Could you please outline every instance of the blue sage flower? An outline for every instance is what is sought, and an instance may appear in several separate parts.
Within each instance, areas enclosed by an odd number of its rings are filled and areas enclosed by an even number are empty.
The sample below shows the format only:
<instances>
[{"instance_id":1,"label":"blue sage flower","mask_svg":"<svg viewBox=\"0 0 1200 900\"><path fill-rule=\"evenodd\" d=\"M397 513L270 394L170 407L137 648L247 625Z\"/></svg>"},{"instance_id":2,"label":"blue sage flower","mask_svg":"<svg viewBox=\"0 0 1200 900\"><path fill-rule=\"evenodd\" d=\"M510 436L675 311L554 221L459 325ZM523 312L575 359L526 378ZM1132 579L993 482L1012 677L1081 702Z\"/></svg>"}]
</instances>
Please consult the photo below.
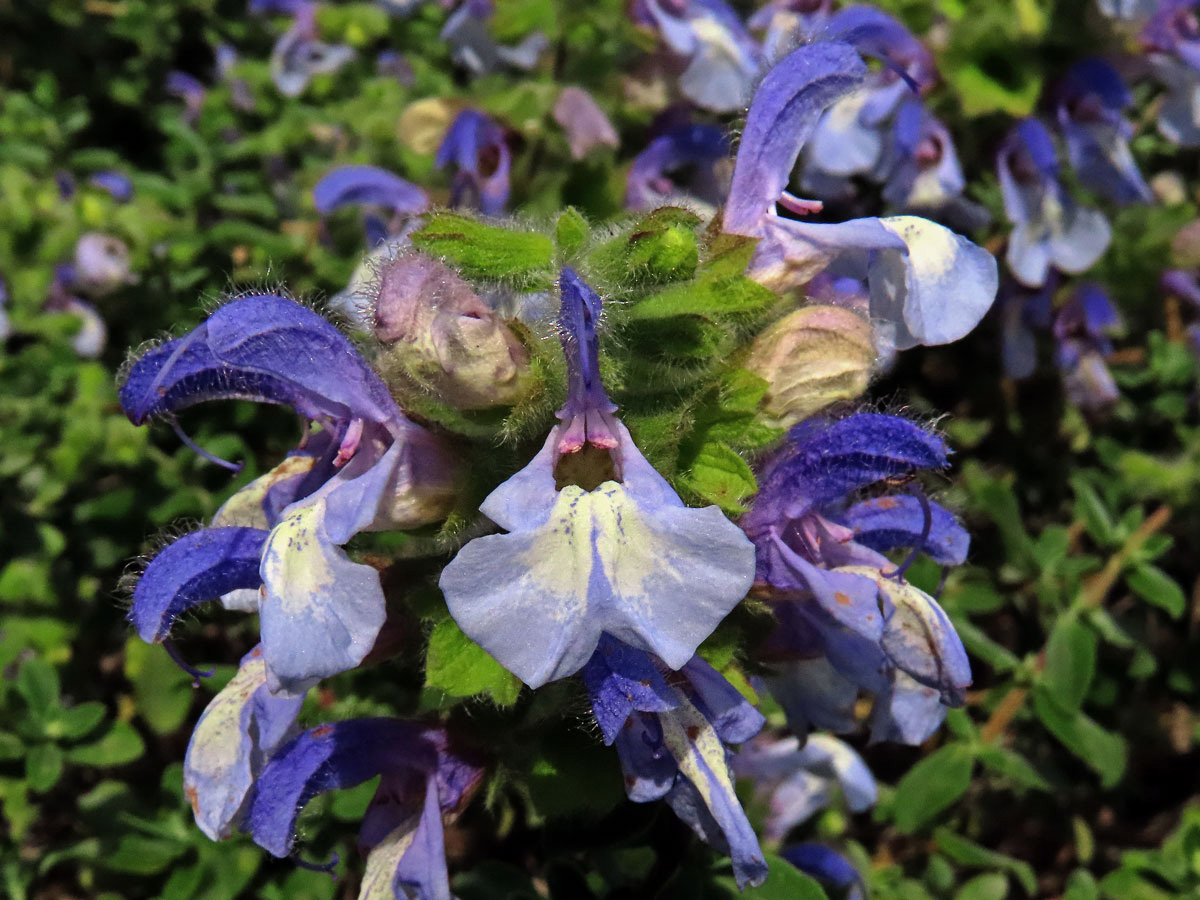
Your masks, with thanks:
<instances>
[{"instance_id":1,"label":"blue sage flower","mask_svg":"<svg viewBox=\"0 0 1200 900\"><path fill-rule=\"evenodd\" d=\"M1077 206L1059 180L1057 156L1050 133L1038 119L1026 118L1013 128L1001 146L998 157L998 172L1006 214L1014 227L1009 239L1006 260L1015 278L1028 288L1037 288L1044 284L1052 268L1071 274L1081 273L1092 266L1106 250L1111 240L1111 229L1104 215L1098 210Z\"/></svg>"},{"instance_id":2,"label":"blue sage flower","mask_svg":"<svg viewBox=\"0 0 1200 900\"><path fill-rule=\"evenodd\" d=\"M336 168L325 175L313 188L314 205L321 216L327 216L335 210L348 205L360 205L388 210L391 216L385 221L370 213L363 219L369 247L374 248L390 236L399 233L410 219L426 211L429 206L429 197L423 189L382 168L365 165L351 165Z\"/></svg>"},{"instance_id":3,"label":"blue sage flower","mask_svg":"<svg viewBox=\"0 0 1200 900\"><path fill-rule=\"evenodd\" d=\"M553 119L565 131L573 160L583 159L593 148L604 146L615 148L619 147L619 136L607 116L588 92L577 86L564 86L561 91L552 112Z\"/></svg>"},{"instance_id":4,"label":"blue sage flower","mask_svg":"<svg viewBox=\"0 0 1200 900\"><path fill-rule=\"evenodd\" d=\"M863 6L850 6L832 15L820 36L821 40L849 43L862 54L881 59L885 65L877 72L867 74L855 88L834 100L815 125L805 146L804 165L804 188L830 198L841 192L838 181L857 175L870 175L880 181L884 176L892 121L903 103L929 88L937 78L932 56L922 43L896 19L874 8Z\"/></svg>"},{"instance_id":5,"label":"blue sage flower","mask_svg":"<svg viewBox=\"0 0 1200 900\"><path fill-rule=\"evenodd\" d=\"M435 165L441 169L452 168L451 206L479 210L487 215L497 215L503 212L508 199L510 187L511 152L508 146L504 129L489 117L473 109L468 109L460 113L449 126L435 157Z\"/></svg>"},{"instance_id":6,"label":"blue sage flower","mask_svg":"<svg viewBox=\"0 0 1200 900\"><path fill-rule=\"evenodd\" d=\"M181 71L170 71L166 77L165 90L168 95L183 101L184 105L184 121L189 124L194 124L201 113L207 92L206 86L192 75Z\"/></svg>"},{"instance_id":7,"label":"blue sage flower","mask_svg":"<svg viewBox=\"0 0 1200 900\"><path fill-rule=\"evenodd\" d=\"M939 726L948 705L960 705L971 675L967 658L952 625L935 600L903 579L906 563L897 566L882 555L886 550L909 549L909 561L919 552L944 565L959 565L965 559L970 539L951 513L921 494L885 496L848 504L847 495L880 482L946 466L948 452L942 439L901 418L877 414L860 414L832 423L812 419L792 429L783 448L766 464L754 505L740 522L757 548L757 578L764 593L775 605L779 625L763 652L780 663L779 676L768 679L768 686L787 714L792 731L802 736L812 727L842 732L855 728L854 705L860 688L875 694L871 739L920 743Z\"/></svg>"},{"instance_id":8,"label":"blue sage flower","mask_svg":"<svg viewBox=\"0 0 1200 900\"><path fill-rule=\"evenodd\" d=\"M1056 361L1062 371L1068 399L1081 409L1096 412L1110 407L1119 398L1119 391L1105 360L1113 351L1110 335L1121 328L1121 317L1105 291L1096 284L1084 284L1077 289L1056 313L1052 331L1057 344Z\"/></svg>"},{"instance_id":9,"label":"blue sage flower","mask_svg":"<svg viewBox=\"0 0 1200 900\"><path fill-rule=\"evenodd\" d=\"M1064 77L1055 94L1055 116L1065 142L1069 159L1083 185L1117 204L1146 203L1153 201L1153 194L1141 175L1128 145L1133 127L1123 118L1123 112L1133 102L1129 92L1116 70L1102 60L1090 59L1074 65Z\"/></svg>"},{"instance_id":10,"label":"blue sage flower","mask_svg":"<svg viewBox=\"0 0 1200 900\"><path fill-rule=\"evenodd\" d=\"M712 125L687 123L670 127L652 140L633 161L628 174L625 201L626 208L634 210L650 210L666 205L700 206L705 210L715 212L726 196L727 186L720 170L720 164L727 159L730 151L728 139L720 128Z\"/></svg>"},{"instance_id":11,"label":"blue sage flower","mask_svg":"<svg viewBox=\"0 0 1200 900\"><path fill-rule=\"evenodd\" d=\"M779 215L775 204L801 216L822 210L819 202L797 199L786 190L797 156L823 111L838 99L861 86L869 72L853 46L830 41L799 47L767 74L752 101L736 159L731 187L722 222L723 231L760 239L747 274L777 291L802 286L836 261L860 261L871 295L870 316L890 332L890 343L897 349L955 341L970 331L992 305L997 287L996 263L992 256L966 239L933 222L916 217L866 218L835 224L806 223Z\"/></svg>"},{"instance_id":12,"label":"blue sage flower","mask_svg":"<svg viewBox=\"0 0 1200 900\"><path fill-rule=\"evenodd\" d=\"M1159 0L1157 8L1142 30L1140 37L1152 70L1168 91L1158 115L1157 126L1160 133L1171 142L1184 147L1200 146L1200 20L1197 16L1198 0Z\"/></svg>"},{"instance_id":13,"label":"blue sage flower","mask_svg":"<svg viewBox=\"0 0 1200 900\"><path fill-rule=\"evenodd\" d=\"M328 44L319 39L316 20L316 3L287 3L278 11L288 11L294 16L292 24L274 45L270 59L270 69L272 80L280 93L287 97L298 97L303 93L313 76L335 72L354 58L354 50L349 46Z\"/></svg>"},{"instance_id":14,"label":"blue sage flower","mask_svg":"<svg viewBox=\"0 0 1200 900\"><path fill-rule=\"evenodd\" d=\"M527 35L514 45L502 45L491 36L488 24L494 12L493 0L462 0L458 7L446 20L439 37L449 46L452 59L475 75L484 75L504 67L529 70L535 67L540 56L550 44L543 33L536 31Z\"/></svg>"},{"instance_id":15,"label":"blue sage flower","mask_svg":"<svg viewBox=\"0 0 1200 900\"><path fill-rule=\"evenodd\" d=\"M596 328L602 301L570 268L562 270L560 327L568 375L567 402L557 413L559 421L532 462L486 497L480 511L509 533L478 538L465 545L441 573L440 584L451 613L464 632L531 687L575 673L589 660L605 633L660 658L673 670L682 667L721 620L743 599L753 579L754 550L740 530L715 507L689 509L639 452L601 383ZM572 482L558 489L555 478L577 466L587 471L593 490Z\"/></svg>"},{"instance_id":16,"label":"blue sage flower","mask_svg":"<svg viewBox=\"0 0 1200 900\"><path fill-rule=\"evenodd\" d=\"M328 435L325 459L311 464L332 475L317 487L305 478L287 483L312 490L285 508L270 529L214 529L183 537L152 560L136 590L130 616L144 639L162 643L179 612L234 590L261 588L260 617L265 664L271 691L301 692L321 678L355 667L370 651L387 612L377 570L351 560L342 548L359 531L412 528L443 518L455 492L455 459L439 439L405 417L369 365L337 329L303 305L274 295L251 295L229 302L191 333L152 349L133 364L119 393L122 406L135 425L157 415L173 421L177 411L210 399L241 398L289 406ZM264 486L256 482L246 489L261 494Z\"/></svg>"},{"instance_id":17,"label":"blue sage flower","mask_svg":"<svg viewBox=\"0 0 1200 900\"><path fill-rule=\"evenodd\" d=\"M1053 296L1058 287L1059 277L1053 270L1041 288L1026 289L1011 279L1007 279L1002 289L999 304L1003 369L1006 376L1017 380L1027 378L1034 373L1037 363L1036 332L1049 330L1053 317Z\"/></svg>"},{"instance_id":18,"label":"blue sage flower","mask_svg":"<svg viewBox=\"0 0 1200 900\"><path fill-rule=\"evenodd\" d=\"M116 171L100 171L89 177L88 182L91 185L107 192L119 203L125 203L132 199L134 191L133 185L128 176Z\"/></svg>"},{"instance_id":19,"label":"blue sage flower","mask_svg":"<svg viewBox=\"0 0 1200 900\"><path fill-rule=\"evenodd\" d=\"M846 857L828 846L812 842L806 842L783 848L779 855L798 869L816 880L833 895L849 900L866 900L867 892L862 877Z\"/></svg>"},{"instance_id":20,"label":"blue sage flower","mask_svg":"<svg viewBox=\"0 0 1200 900\"><path fill-rule=\"evenodd\" d=\"M295 856L296 821L305 804L321 793L355 786L379 776L380 782L365 814L358 842L368 853L359 900L391 900L404 897L425 900L451 900L444 850L443 822L454 818L467 804L482 778L483 770L452 747L446 732L394 718L352 719L316 727L297 735L277 750L256 778L244 825L256 843L279 858Z\"/></svg>"},{"instance_id":21,"label":"blue sage flower","mask_svg":"<svg viewBox=\"0 0 1200 900\"><path fill-rule=\"evenodd\" d=\"M832 803L837 791L844 797L846 808L855 813L870 809L877 802L877 788L874 778L859 754L842 741L829 735L815 734L803 741L792 735L774 738L760 736L742 746L732 758L733 771L737 776L753 779L756 797L764 802L768 810L763 837L771 843L781 842L792 829Z\"/></svg>"},{"instance_id":22,"label":"blue sage flower","mask_svg":"<svg viewBox=\"0 0 1200 900\"><path fill-rule=\"evenodd\" d=\"M752 14L747 21L747 28L753 32L764 31L761 48L762 55L767 64L773 64L799 43L812 41L824 30L832 14L833 0L770 0Z\"/></svg>"},{"instance_id":23,"label":"blue sage flower","mask_svg":"<svg viewBox=\"0 0 1200 900\"><path fill-rule=\"evenodd\" d=\"M615 744L625 776L626 793L635 803L666 799L678 816L709 844L732 857L735 877L740 888L762 883L769 871L755 834L737 798L726 745L746 742L760 731L765 720L734 687L699 656L691 658L677 674L669 671L660 661L606 634L581 673L606 744Z\"/></svg>"},{"instance_id":24,"label":"blue sage flower","mask_svg":"<svg viewBox=\"0 0 1200 900\"><path fill-rule=\"evenodd\" d=\"M671 54L686 60L687 64L679 79L679 88L683 95L700 107L717 112L732 112L743 108L761 68L761 59L757 45L747 32L738 14L722 0L637 0L633 5L633 16L636 23L653 29Z\"/></svg>"}]
</instances>

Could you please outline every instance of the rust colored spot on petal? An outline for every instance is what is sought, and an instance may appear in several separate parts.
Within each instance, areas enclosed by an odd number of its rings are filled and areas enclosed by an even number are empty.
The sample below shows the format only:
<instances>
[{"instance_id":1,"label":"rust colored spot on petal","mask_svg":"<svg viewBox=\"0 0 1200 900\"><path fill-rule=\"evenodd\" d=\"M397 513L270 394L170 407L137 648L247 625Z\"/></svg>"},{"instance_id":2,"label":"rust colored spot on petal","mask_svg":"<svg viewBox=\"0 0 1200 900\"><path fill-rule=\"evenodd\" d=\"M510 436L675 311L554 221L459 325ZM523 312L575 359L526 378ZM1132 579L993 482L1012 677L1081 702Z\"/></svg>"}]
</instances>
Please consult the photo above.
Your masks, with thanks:
<instances>
[{"instance_id":1,"label":"rust colored spot on petal","mask_svg":"<svg viewBox=\"0 0 1200 900\"><path fill-rule=\"evenodd\" d=\"M334 729L332 725L323 725L313 729L311 733L314 738L322 738L332 733Z\"/></svg>"},{"instance_id":2,"label":"rust colored spot on petal","mask_svg":"<svg viewBox=\"0 0 1200 900\"><path fill-rule=\"evenodd\" d=\"M835 592L834 597L837 603L840 605L846 606L851 605L852 602L849 596L843 592Z\"/></svg>"}]
</instances>

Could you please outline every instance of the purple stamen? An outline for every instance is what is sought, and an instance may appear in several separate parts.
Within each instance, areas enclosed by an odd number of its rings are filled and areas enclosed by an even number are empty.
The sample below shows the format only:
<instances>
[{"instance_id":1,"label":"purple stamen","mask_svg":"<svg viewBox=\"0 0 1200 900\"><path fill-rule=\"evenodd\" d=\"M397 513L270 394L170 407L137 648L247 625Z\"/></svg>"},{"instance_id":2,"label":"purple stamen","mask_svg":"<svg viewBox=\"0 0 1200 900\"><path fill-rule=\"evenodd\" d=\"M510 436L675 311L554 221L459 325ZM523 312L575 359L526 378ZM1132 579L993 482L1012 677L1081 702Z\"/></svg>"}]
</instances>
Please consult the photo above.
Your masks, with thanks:
<instances>
[{"instance_id":1,"label":"purple stamen","mask_svg":"<svg viewBox=\"0 0 1200 900\"><path fill-rule=\"evenodd\" d=\"M200 685L200 679L211 677L216 669L202 670L192 666L184 660L178 649L171 639L164 639L161 643L171 660L183 671L193 677L193 687L197 689Z\"/></svg>"},{"instance_id":2,"label":"purple stamen","mask_svg":"<svg viewBox=\"0 0 1200 900\"><path fill-rule=\"evenodd\" d=\"M223 459L203 449L190 438L183 430L175 418L171 417L169 421L174 431L183 444L203 458L212 463L227 469L235 474L240 473L244 467L244 463L234 463Z\"/></svg>"},{"instance_id":3,"label":"purple stamen","mask_svg":"<svg viewBox=\"0 0 1200 900\"><path fill-rule=\"evenodd\" d=\"M932 509L928 500L923 491L918 489L913 493L921 504L923 516L923 525L921 534L910 553L903 563L892 572L884 574L885 578L898 581L903 581L903 575L923 551L931 531L932 525Z\"/></svg>"}]
</instances>

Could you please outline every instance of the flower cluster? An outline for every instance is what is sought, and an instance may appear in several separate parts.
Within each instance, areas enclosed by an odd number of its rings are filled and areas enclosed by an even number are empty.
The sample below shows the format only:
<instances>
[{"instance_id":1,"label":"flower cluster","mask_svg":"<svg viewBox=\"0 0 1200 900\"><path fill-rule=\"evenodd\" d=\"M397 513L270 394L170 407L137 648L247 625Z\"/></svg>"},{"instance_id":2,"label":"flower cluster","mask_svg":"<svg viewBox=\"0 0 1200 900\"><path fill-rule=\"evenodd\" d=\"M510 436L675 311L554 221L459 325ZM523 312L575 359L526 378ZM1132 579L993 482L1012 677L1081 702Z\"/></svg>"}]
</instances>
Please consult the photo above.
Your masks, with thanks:
<instances>
[{"instance_id":1,"label":"flower cluster","mask_svg":"<svg viewBox=\"0 0 1200 900\"><path fill-rule=\"evenodd\" d=\"M582 257L572 237L547 291L529 292L521 316L511 294L419 249L446 236L433 226L449 219L481 236L514 234L455 214L429 213L426 193L385 170L358 165L328 173L313 194L322 215L350 203L372 207L365 230L386 235L361 285L369 301L352 307L371 360L316 311L284 296L252 293L227 302L190 333L153 347L129 367L119 397L132 422L163 418L190 444L175 417L201 401L239 399L286 406L304 421L304 438L280 464L233 494L207 527L175 539L150 561L135 588L128 617L144 640L162 644L186 667L170 636L179 617L211 601L258 615L260 639L198 721L187 755L184 785L203 831L217 840L241 829L275 856L295 856L298 811L318 793L381 778L358 839L368 856L361 897L450 897L442 829L464 809L495 759L450 719L375 717L300 727L304 697L326 678L381 663L396 652L388 599L389 563L346 549L358 534L420 531L466 505L482 514L447 561L448 543L434 541L428 555L441 561L437 584L454 628L532 690L569 679L586 695L602 741L615 748L630 801L664 800L701 839L730 856L738 886L759 885L768 875L767 857L734 788L737 774L756 780L773 808L765 836L773 845L841 788L854 811L874 803L874 783L853 750L811 729L854 730L858 692L874 694L871 739L920 743L962 699L971 675L961 643L937 601L904 577L917 553L949 567L965 561L969 539L952 514L916 488L895 494L894 484L948 465L943 439L905 418L878 414L824 417L829 403L861 393L877 356L919 344L951 342L971 329L992 303L997 274L992 256L944 227L913 217L812 224L788 217L820 207L786 191L792 167L826 110L872 78L854 45L827 40L793 50L767 76L754 96L726 195L707 235L744 251L733 283L776 290L791 302L806 285L810 300L747 338L747 365L765 385L763 422L799 423L758 460L758 495L738 522L716 505L693 507L645 455L605 383L604 301L591 284L611 284L611 242ZM395 396L412 396L465 413L513 410L548 392L564 399L541 442L478 502L467 495L475 458L452 431L402 410ZM502 132L482 114L467 109L451 123L438 158L455 167L454 202L492 214L503 208L509 166ZM766 736L754 689L734 667L719 672L701 651L726 618L750 595L768 603L776 624L762 645L745 647L796 737ZM798 844L784 857L832 883L854 887L854 871L828 848ZM687 136L662 144L660 163L645 162L638 203L657 203L671 192L662 175ZM528 314L534 296L557 300L557 313ZM562 356L550 364L542 341L555 334ZM432 235L412 228L422 215L433 216ZM664 23L679 10L647 6ZM858 278L828 270L859 264Z\"/></svg>"}]
</instances>

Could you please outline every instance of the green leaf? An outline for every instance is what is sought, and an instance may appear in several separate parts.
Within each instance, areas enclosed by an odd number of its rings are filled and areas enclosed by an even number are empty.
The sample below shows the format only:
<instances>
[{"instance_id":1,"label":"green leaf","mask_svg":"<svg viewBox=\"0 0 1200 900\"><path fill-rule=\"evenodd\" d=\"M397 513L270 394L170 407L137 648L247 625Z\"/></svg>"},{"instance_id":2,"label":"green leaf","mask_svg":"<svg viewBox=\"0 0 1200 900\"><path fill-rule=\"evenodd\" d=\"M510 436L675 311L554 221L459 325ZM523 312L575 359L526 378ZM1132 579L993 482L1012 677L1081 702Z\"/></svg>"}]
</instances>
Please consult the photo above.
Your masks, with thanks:
<instances>
[{"instance_id":1,"label":"green leaf","mask_svg":"<svg viewBox=\"0 0 1200 900\"><path fill-rule=\"evenodd\" d=\"M896 826L901 832L912 833L930 822L959 798L969 786L975 759L970 749L962 743L953 743L942 747L916 764L897 785L893 801L893 815Z\"/></svg>"},{"instance_id":2,"label":"green leaf","mask_svg":"<svg viewBox=\"0 0 1200 900\"><path fill-rule=\"evenodd\" d=\"M628 241L628 264L631 269L654 282L676 281L691 277L695 272L699 259L699 246L694 232L690 226L672 224L659 230L636 232L631 235Z\"/></svg>"},{"instance_id":3,"label":"green leaf","mask_svg":"<svg viewBox=\"0 0 1200 900\"><path fill-rule=\"evenodd\" d=\"M554 245L549 238L536 232L518 231L486 224L455 213L442 212L429 215L425 227L411 236L413 244L423 251L443 257L457 268L467 278L517 280L530 289L547 289L552 285Z\"/></svg>"},{"instance_id":4,"label":"green leaf","mask_svg":"<svg viewBox=\"0 0 1200 900\"><path fill-rule=\"evenodd\" d=\"M1064 709L1074 710L1080 707L1095 674L1097 647L1097 639L1095 633L1072 616L1064 616L1054 625L1046 646L1044 668L1039 678L1041 684Z\"/></svg>"},{"instance_id":5,"label":"green leaf","mask_svg":"<svg viewBox=\"0 0 1200 900\"><path fill-rule=\"evenodd\" d=\"M1047 689L1040 685L1034 688L1034 701L1035 711L1040 721L1070 751L1100 775L1102 787L1109 788L1117 785L1124 773L1127 760L1127 748L1124 738L1106 730L1081 712L1064 708Z\"/></svg>"},{"instance_id":6,"label":"green leaf","mask_svg":"<svg viewBox=\"0 0 1200 900\"><path fill-rule=\"evenodd\" d=\"M769 873L765 882L758 887L747 889L739 895L744 900L827 900L827 894L816 881L779 856L767 853L765 857L769 867Z\"/></svg>"},{"instance_id":7,"label":"green leaf","mask_svg":"<svg viewBox=\"0 0 1200 900\"><path fill-rule=\"evenodd\" d=\"M701 497L715 504L727 513L736 515L746 511L743 501L757 493L757 481L749 465L738 454L722 442L711 442L704 444L687 473L681 480L689 488Z\"/></svg>"},{"instance_id":8,"label":"green leaf","mask_svg":"<svg viewBox=\"0 0 1200 900\"><path fill-rule=\"evenodd\" d=\"M1008 856L982 846L944 827L940 827L934 831L934 838L940 850L947 856L964 866L984 867L1002 870L1011 874L1028 894L1032 895L1036 892L1037 880L1034 869L1026 862Z\"/></svg>"},{"instance_id":9,"label":"green leaf","mask_svg":"<svg viewBox=\"0 0 1200 900\"><path fill-rule=\"evenodd\" d=\"M55 669L51 664L40 658L32 658L23 662L18 670L16 687L32 714L42 716L58 705L60 690L59 678Z\"/></svg>"},{"instance_id":10,"label":"green leaf","mask_svg":"<svg viewBox=\"0 0 1200 900\"><path fill-rule=\"evenodd\" d=\"M50 743L31 745L26 756L25 774L30 789L37 792L44 792L53 788L61 776L64 765L63 753L57 745Z\"/></svg>"},{"instance_id":11,"label":"green leaf","mask_svg":"<svg viewBox=\"0 0 1200 900\"><path fill-rule=\"evenodd\" d=\"M964 884L955 896L955 900L1004 900L1008 894L1008 880L1004 875L997 873L984 873L976 876Z\"/></svg>"},{"instance_id":12,"label":"green leaf","mask_svg":"<svg viewBox=\"0 0 1200 900\"><path fill-rule=\"evenodd\" d=\"M988 769L996 774L1005 777L1022 786L1038 790L1050 791L1051 786L1030 762L1024 757L1009 749L995 745L987 745L979 750L978 759Z\"/></svg>"},{"instance_id":13,"label":"green leaf","mask_svg":"<svg viewBox=\"0 0 1200 900\"><path fill-rule=\"evenodd\" d=\"M101 855L97 861L101 866L112 871L136 875L153 875L163 871L190 849L185 843L128 832L119 836L115 847Z\"/></svg>"},{"instance_id":14,"label":"green leaf","mask_svg":"<svg viewBox=\"0 0 1200 900\"><path fill-rule=\"evenodd\" d=\"M1167 612L1173 618L1179 618L1186 609L1187 601L1186 595L1177 582L1156 566L1145 564L1135 566L1125 577L1127 585L1143 599Z\"/></svg>"},{"instance_id":15,"label":"green leaf","mask_svg":"<svg viewBox=\"0 0 1200 900\"><path fill-rule=\"evenodd\" d=\"M18 736L5 732L0 732L0 762L6 762L21 759L25 754L25 745Z\"/></svg>"},{"instance_id":16,"label":"green leaf","mask_svg":"<svg viewBox=\"0 0 1200 900\"><path fill-rule=\"evenodd\" d=\"M1062 896L1062 900L1098 900L1099 894L1099 887L1094 877L1091 873L1083 869L1078 869L1068 878L1065 890Z\"/></svg>"},{"instance_id":17,"label":"green leaf","mask_svg":"<svg viewBox=\"0 0 1200 900\"><path fill-rule=\"evenodd\" d=\"M168 654L159 646L148 644L136 637L130 637L125 646L125 675L133 686L137 711L157 734L168 734L178 729L187 717L193 698L192 678L172 662Z\"/></svg>"},{"instance_id":18,"label":"green leaf","mask_svg":"<svg viewBox=\"0 0 1200 900\"><path fill-rule=\"evenodd\" d=\"M71 748L67 753L67 759L73 763L101 767L124 765L141 757L145 749L143 740L136 730L127 722L117 721L109 731L98 741Z\"/></svg>"},{"instance_id":19,"label":"green leaf","mask_svg":"<svg viewBox=\"0 0 1200 900\"><path fill-rule=\"evenodd\" d=\"M84 737L97 727L106 715L106 708L103 703L93 701L83 703L67 709L59 709L54 711L45 723L45 734L49 737L57 739L76 740Z\"/></svg>"},{"instance_id":20,"label":"green leaf","mask_svg":"<svg viewBox=\"0 0 1200 900\"><path fill-rule=\"evenodd\" d=\"M437 625L430 636L426 662L426 686L440 690L454 697L468 697L487 692L500 707L510 705L516 701L521 689L521 681L501 666L496 660L463 633L452 619L445 619Z\"/></svg>"}]
</instances>

